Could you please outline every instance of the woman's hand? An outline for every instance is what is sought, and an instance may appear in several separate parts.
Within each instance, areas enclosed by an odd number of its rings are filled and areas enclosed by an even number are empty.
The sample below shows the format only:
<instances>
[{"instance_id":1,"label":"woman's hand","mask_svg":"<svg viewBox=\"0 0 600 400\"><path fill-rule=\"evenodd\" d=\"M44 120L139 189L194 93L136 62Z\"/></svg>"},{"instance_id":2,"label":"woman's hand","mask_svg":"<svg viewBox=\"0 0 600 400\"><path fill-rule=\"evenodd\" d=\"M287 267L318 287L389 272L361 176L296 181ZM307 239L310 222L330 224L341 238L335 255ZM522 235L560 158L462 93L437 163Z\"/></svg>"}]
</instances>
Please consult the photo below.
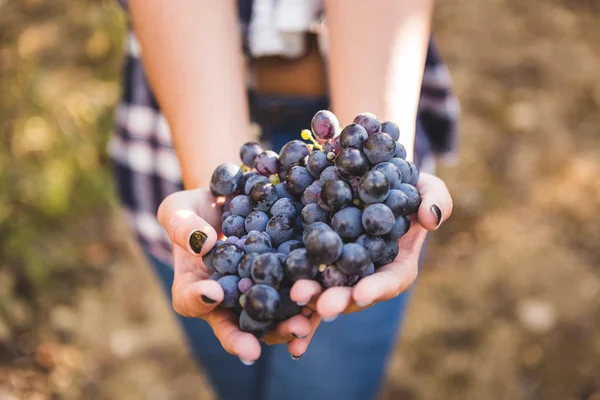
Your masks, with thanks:
<instances>
[{"instance_id":1,"label":"woman's hand","mask_svg":"<svg viewBox=\"0 0 600 400\"><path fill-rule=\"evenodd\" d=\"M174 271L174 280L172 288L173 306L176 312L185 317L200 318L208 323L226 351L239 357L244 363L249 365L259 358L261 350L259 341L252 334L243 332L238 328L238 318L234 312L216 307L223 301L224 293L217 281L209 280L211 274L203 263L202 258L215 244L218 237L217 231L212 227L221 225L221 207L208 190L195 189L177 192L167 197L161 204L158 211L158 219L168 234L173 243ZM260 340L268 344L288 343L288 350L292 356L302 356L320 322L320 317L306 307L301 315L297 315L278 325L274 332Z\"/></svg>"},{"instance_id":2,"label":"woman's hand","mask_svg":"<svg viewBox=\"0 0 600 400\"><path fill-rule=\"evenodd\" d=\"M400 251L395 261L378 269L376 273L360 280L354 287L335 287L323 290L318 282L307 280L301 280L295 283L291 292L291 298L299 304L307 305L317 311L324 321L330 321L336 318L341 313L349 313L359 311L376 303L394 298L408 289L416 279L418 274L418 259L428 230L434 230L451 215L453 206L452 200L444 181L430 174L421 173L419 181L416 185L422 196L422 202L419 208L416 218L411 219L411 226L408 232L398 240Z\"/></svg>"}]
</instances>

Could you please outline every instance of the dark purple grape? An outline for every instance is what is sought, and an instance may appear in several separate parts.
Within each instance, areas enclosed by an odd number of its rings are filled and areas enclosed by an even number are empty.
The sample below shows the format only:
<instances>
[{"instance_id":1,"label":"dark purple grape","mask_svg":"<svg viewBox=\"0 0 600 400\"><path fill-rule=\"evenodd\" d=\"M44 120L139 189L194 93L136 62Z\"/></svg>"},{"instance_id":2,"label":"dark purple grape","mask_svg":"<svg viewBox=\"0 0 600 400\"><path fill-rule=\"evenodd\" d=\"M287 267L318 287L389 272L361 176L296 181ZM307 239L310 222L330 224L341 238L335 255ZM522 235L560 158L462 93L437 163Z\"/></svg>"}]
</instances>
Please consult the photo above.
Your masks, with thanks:
<instances>
[{"instance_id":1,"label":"dark purple grape","mask_svg":"<svg viewBox=\"0 0 600 400\"><path fill-rule=\"evenodd\" d=\"M400 158L393 158L390 162L395 165L397 166L401 173L402 177L402 183L409 183L412 173L410 165L404 160Z\"/></svg>"},{"instance_id":2,"label":"dark purple grape","mask_svg":"<svg viewBox=\"0 0 600 400\"><path fill-rule=\"evenodd\" d=\"M418 168L415 163L409 162L408 163L411 169L411 175L410 179L408 183L409 183L414 186L416 185L419 179L420 173L419 169Z\"/></svg>"},{"instance_id":3,"label":"dark purple grape","mask_svg":"<svg viewBox=\"0 0 600 400\"><path fill-rule=\"evenodd\" d=\"M305 167L299 166L295 166L290 169L286 179L287 186L290 192L297 195L301 195L306 189L309 186L313 183L313 178Z\"/></svg>"},{"instance_id":4,"label":"dark purple grape","mask_svg":"<svg viewBox=\"0 0 600 400\"><path fill-rule=\"evenodd\" d=\"M275 174L279 172L279 158L278 154L270 150L266 150L261 153L257 156L255 160L255 167L258 173L264 176L269 176Z\"/></svg>"},{"instance_id":5,"label":"dark purple grape","mask_svg":"<svg viewBox=\"0 0 600 400\"><path fill-rule=\"evenodd\" d=\"M313 279L317 276L318 270L318 265L308 258L306 249L302 248L291 251L285 261L284 271L287 279L291 282L295 282L301 279Z\"/></svg>"},{"instance_id":6,"label":"dark purple grape","mask_svg":"<svg viewBox=\"0 0 600 400\"><path fill-rule=\"evenodd\" d=\"M292 239L283 243L277 248L277 252L279 253L288 254L292 251L300 248L304 248L304 244L299 240Z\"/></svg>"},{"instance_id":7,"label":"dark purple grape","mask_svg":"<svg viewBox=\"0 0 600 400\"><path fill-rule=\"evenodd\" d=\"M406 160L407 154L406 148L399 142L397 142L396 145L395 158L398 158Z\"/></svg>"},{"instance_id":8,"label":"dark purple grape","mask_svg":"<svg viewBox=\"0 0 600 400\"><path fill-rule=\"evenodd\" d=\"M311 152L308 146L305 142L298 140L292 140L284 145L281 149L279 153L279 159L281 166L285 169L289 169L294 166L305 165L306 158Z\"/></svg>"},{"instance_id":9,"label":"dark purple grape","mask_svg":"<svg viewBox=\"0 0 600 400\"><path fill-rule=\"evenodd\" d=\"M236 241L235 245L239 247L239 248L243 250L245 246L245 240L247 239L238 239L240 240Z\"/></svg>"},{"instance_id":10,"label":"dark purple grape","mask_svg":"<svg viewBox=\"0 0 600 400\"><path fill-rule=\"evenodd\" d=\"M260 321L269 321L274 319L278 310L281 306L281 301L280 296L277 290L270 286L262 284L255 284L248 292L245 296L245 302L244 309L253 320Z\"/></svg>"},{"instance_id":11,"label":"dark purple grape","mask_svg":"<svg viewBox=\"0 0 600 400\"><path fill-rule=\"evenodd\" d=\"M374 235L382 235L388 233L392 228L395 222L394 216L391 210L383 204L379 203L375 204L371 204L364 209L362 217L362 223L367 233Z\"/></svg>"},{"instance_id":12,"label":"dark purple grape","mask_svg":"<svg viewBox=\"0 0 600 400\"><path fill-rule=\"evenodd\" d=\"M363 146L363 150L370 163L373 164L390 161L395 156L396 142L386 133L378 133L370 136Z\"/></svg>"},{"instance_id":13,"label":"dark purple grape","mask_svg":"<svg viewBox=\"0 0 600 400\"><path fill-rule=\"evenodd\" d=\"M334 231L339 234L341 238L347 241L356 239L358 237L363 233L363 229L361 217L363 212L359 209L354 207L347 207L334 214L331 220L331 225Z\"/></svg>"},{"instance_id":14,"label":"dark purple grape","mask_svg":"<svg viewBox=\"0 0 600 400\"><path fill-rule=\"evenodd\" d=\"M363 152L353 148L345 148L340 151L335 160L336 173L343 179L349 182L353 176L361 177L369 168L369 161Z\"/></svg>"},{"instance_id":15,"label":"dark purple grape","mask_svg":"<svg viewBox=\"0 0 600 400\"><path fill-rule=\"evenodd\" d=\"M331 264L335 262L341 253L342 249L343 243L339 235L331 230L326 230L314 229L306 236L306 240L304 241L308 256L315 262L319 264Z\"/></svg>"},{"instance_id":16,"label":"dark purple grape","mask_svg":"<svg viewBox=\"0 0 600 400\"><path fill-rule=\"evenodd\" d=\"M398 142L400 137L400 130L398 126L398 125L393 122L389 121L388 121L381 124L381 131L390 135L394 141Z\"/></svg>"},{"instance_id":17,"label":"dark purple grape","mask_svg":"<svg viewBox=\"0 0 600 400\"><path fill-rule=\"evenodd\" d=\"M230 243L222 243L217 246L213 258L213 264L218 273L225 275L235 274L237 271L239 263L244 254L244 252L235 245Z\"/></svg>"},{"instance_id":18,"label":"dark purple grape","mask_svg":"<svg viewBox=\"0 0 600 400\"><path fill-rule=\"evenodd\" d=\"M335 212L351 204L352 200L352 190L348 184L340 180L332 180L325 182L321 191L319 199L320 199L319 205L325 210L331 212Z\"/></svg>"},{"instance_id":19,"label":"dark purple grape","mask_svg":"<svg viewBox=\"0 0 600 400\"><path fill-rule=\"evenodd\" d=\"M373 114L368 112L364 112L356 116L353 122L360 125L365 128L365 129L369 135L380 132L381 130L381 126L380 122L377 117Z\"/></svg>"},{"instance_id":20,"label":"dark purple grape","mask_svg":"<svg viewBox=\"0 0 600 400\"><path fill-rule=\"evenodd\" d=\"M258 338L261 338L269 334L271 330L275 327L276 321L272 320L258 321L251 318L246 310L241 312L239 320L239 326L241 331L251 334ZM273 316L276 315L274 311Z\"/></svg>"},{"instance_id":21,"label":"dark purple grape","mask_svg":"<svg viewBox=\"0 0 600 400\"><path fill-rule=\"evenodd\" d=\"M397 240L388 238L385 242L384 252L381 258L374 262L376 268L386 265L390 263L395 260L399 252L399 248Z\"/></svg>"},{"instance_id":22,"label":"dark purple grape","mask_svg":"<svg viewBox=\"0 0 600 400\"><path fill-rule=\"evenodd\" d=\"M316 203L312 203L307 205L303 209L301 213L301 221L305 226L311 224L315 222L328 222L329 214L324 210Z\"/></svg>"},{"instance_id":23,"label":"dark purple grape","mask_svg":"<svg viewBox=\"0 0 600 400\"><path fill-rule=\"evenodd\" d=\"M278 200L278 196L277 192L275 188L271 183L263 182L259 182L253 186L250 192L249 196L250 204L253 210L258 211L268 212L273 205Z\"/></svg>"},{"instance_id":24,"label":"dark purple grape","mask_svg":"<svg viewBox=\"0 0 600 400\"><path fill-rule=\"evenodd\" d=\"M288 198L294 200L296 199L296 196L291 193L286 183L285 182L281 182L275 186L275 187L277 191L279 199L284 198Z\"/></svg>"},{"instance_id":25,"label":"dark purple grape","mask_svg":"<svg viewBox=\"0 0 600 400\"><path fill-rule=\"evenodd\" d=\"M340 271L349 276L360 274L366 272L371 262L369 254L365 248L361 245L356 243L349 243L343 246L342 252L336 264Z\"/></svg>"},{"instance_id":26,"label":"dark purple grape","mask_svg":"<svg viewBox=\"0 0 600 400\"><path fill-rule=\"evenodd\" d=\"M212 280L217 281L225 275L223 275L217 272L214 272L209 278L209 280Z\"/></svg>"},{"instance_id":27,"label":"dark purple grape","mask_svg":"<svg viewBox=\"0 0 600 400\"><path fill-rule=\"evenodd\" d=\"M410 214L417 212L422 200L419 191L412 185L404 183L400 185L399 190L403 192L407 195L408 199L407 203L408 207L407 211L409 215Z\"/></svg>"},{"instance_id":28,"label":"dark purple grape","mask_svg":"<svg viewBox=\"0 0 600 400\"><path fill-rule=\"evenodd\" d=\"M210 273L211 272L216 272L216 268L214 267L213 260L214 253L216 250L217 246L225 242L221 240L217 240L214 246L204 255L202 259L204 264Z\"/></svg>"},{"instance_id":29,"label":"dark purple grape","mask_svg":"<svg viewBox=\"0 0 600 400\"><path fill-rule=\"evenodd\" d=\"M294 237L295 219L290 218L284 215L277 215L270 219L269 223L267 224L266 231L271 237L272 244L276 247L285 242L292 239Z\"/></svg>"},{"instance_id":30,"label":"dark purple grape","mask_svg":"<svg viewBox=\"0 0 600 400\"><path fill-rule=\"evenodd\" d=\"M314 181L311 185L306 188L301 197L303 205L313 204L318 202L319 197L322 190L322 184L318 181Z\"/></svg>"},{"instance_id":31,"label":"dark purple grape","mask_svg":"<svg viewBox=\"0 0 600 400\"><path fill-rule=\"evenodd\" d=\"M245 242L244 249L246 253L251 253L253 252L261 254L266 253L271 251L272 247L270 236L269 236L264 232L254 235L249 235Z\"/></svg>"},{"instance_id":32,"label":"dark purple grape","mask_svg":"<svg viewBox=\"0 0 600 400\"><path fill-rule=\"evenodd\" d=\"M374 263L370 263L369 267L368 268L363 274L359 275L359 280L366 277L371 275L375 273L375 268Z\"/></svg>"},{"instance_id":33,"label":"dark purple grape","mask_svg":"<svg viewBox=\"0 0 600 400\"><path fill-rule=\"evenodd\" d=\"M391 239L396 239L396 240L400 238L407 233L410 227L410 219L406 216L399 216L395 218L395 223L391 231L386 235Z\"/></svg>"},{"instance_id":34,"label":"dark purple grape","mask_svg":"<svg viewBox=\"0 0 600 400\"><path fill-rule=\"evenodd\" d=\"M288 198L281 198L276 201L274 205L271 207L270 214L274 217L278 215L283 215L293 219L297 218L298 213L296 209L295 202Z\"/></svg>"},{"instance_id":35,"label":"dark purple grape","mask_svg":"<svg viewBox=\"0 0 600 400\"><path fill-rule=\"evenodd\" d=\"M269 179L267 177L260 175L257 174L249 178L246 182L244 186L244 194L249 195L251 190L254 185L260 182L270 183Z\"/></svg>"},{"instance_id":36,"label":"dark purple grape","mask_svg":"<svg viewBox=\"0 0 600 400\"><path fill-rule=\"evenodd\" d=\"M226 196L237 192L243 179L243 173L239 166L234 164L222 164L216 168L212 175L210 187L213 192L221 196Z\"/></svg>"},{"instance_id":37,"label":"dark purple grape","mask_svg":"<svg viewBox=\"0 0 600 400\"><path fill-rule=\"evenodd\" d=\"M278 311L276 317L276 321L284 321L292 317L301 313L302 309L299 305L292 301L290 295L291 291L291 287L282 287L279 291L281 302L281 306Z\"/></svg>"},{"instance_id":38,"label":"dark purple grape","mask_svg":"<svg viewBox=\"0 0 600 400\"><path fill-rule=\"evenodd\" d=\"M328 224L321 222L315 222L311 224L306 226L302 234L302 242L305 243L309 234L314 231L320 231L318 232L328 231L332 231L332 229Z\"/></svg>"},{"instance_id":39,"label":"dark purple grape","mask_svg":"<svg viewBox=\"0 0 600 400\"><path fill-rule=\"evenodd\" d=\"M235 241L239 240L239 236L243 236L246 232L245 227L245 221L244 217L237 215L231 215L224 220L222 224L222 231L225 236L236 236Z\"/></svg>"},{"instance_id":40,"label":"dark purple grape","mask_svg":"<svg viewBox=\"0 0 600 400\"><path fill-rule=\"evenodd\" d=\"M245 195L237 195L231 202L230 206L230 210L233 215L238 215L243 217L247 217L252 211L249 201L249 197Z\"/></svg>"},{"instance_id":41,"label":"dark purple grape","mask_svg":"<svg viewBox=\"0 0 600 400\"><path fill-rule=\"evenodd\" d=\"M383 173L386 177L390 185L390 189L394 189L398 187L402 181L402 175L400 171L396 165L390 162L383 162L376 165L372 168L372 171L377 171Z\"/></svg>"},{"instance_id":42,"label":"dark purple grape","mask_svg":"<svg viewBox=\"0 0 600 400\"><path fill-rule=\"evenodd\" d=\"M338 154L341 150L342 149L340 141L340 135L336 136L331 140L331 142L333 146L333 152L334 154Z\"/></svg>"},{"instance_id":43,"label":"dark purple grape","mask_svg":"<svg viewBox=\"0 0 600 400\"><path fill-rule=\"evenodd\" d=\"M254 283L252 279L248 277L244 277L239 280L238 285L238 289L242 294L246 294L254 285Z\"/></svg>"},{"instance_id":44,"label":"dark purple grape","mask_svg":"<svg viewBox=\"0 0 600 400\"><path fill-rule=\"evenodd\" d=\"M221 305L226 308L233 308L239 305L239 300L241 293L238 288L238 284L240 280L239 276L233 275L224 276L217 281L222 288L224 293L224 297Z\"/></svg>"},{"instance_id":45,"label":"dark purple grape","mask_svg":"<svg viewBox=\"0 0 600 400\"><path fill-rule=\"evenodd\" d=\"M250 232L254 230L259 231L264 231L269 220L269 216L265 213L261 211L253 211L246 217L245 222L245 227L247 232Z\"/></svg>"},{"instance_id":46,"label":"dark purple grape","mask_svg":"<svg viewBox=\"0 0 600 400\"><path fill-rule=\"evenodd\" d=\"M320 177L319 178L319 182L320 182L322 186L326 181L331 180L339 180L341 179L337 172L337 170L335 166L332 166L328 167L322 172Z\"/></svg>"},{"instance_id":47,"label":"dark purple grape","mask_svg":"<svg viewBox=\"0 0 600 400\"><path fill-rule=\"evenodd\" d=\"M241 278L247 278L251 277L251 268L255 258L259 255L259 253L251 252L252 253L245 254L240 261L237 272Z\"/></svg>"},{"instance_id":48,"label":"dark purple grape","mask_svg":"<svg viewBox=\"0 0 600 400\"><path fill-rule=\"evenodd\" d=\"M313 134L317 137L321 139L330 139L339 133L340 127L339 122L337 118L331 111L325 110L319 110L313 117L311 121L311 130Z\"/></svg>"},{"instance_id":49,"label":"dark purple grape","mask_svg":"<svg viewBox=\"0 0 600 400\"><path fill-rule=\"evenodd\" d=\"M366 204L379 203L385 201L389 193L390 187L389 181L384 174L378 171L371 170L366 172L361 178L358 187L358 193L361 200Z\"/></svg>"},{"instance_id":50,"label":"dark purple grape","mask_svg":"<svg viewBox=\"0 0 600 400\"><path fill-rule=\"evenodd\" d=\"M264 151L259 144L255 142L248 142L241 146L240 151L240 158L243 164L251 168L255 168L255 160L258 155Z\"/></svg>"},{"instance_id":51,"label":"dark purple grape","mask_svg":"<svg viewBox=\"0 0 600 400\"><path fill-rule=\"evenodd\" d=\"M256 284L263 284L278 288L283 280L284 272L283 265L279 257L274 253L264 253L256 257L251 268L251 277Z\"/></svg>"},{"instance_id":52,"label":"dark purple grape","mask_svg":"<svg viewBox=\"0 0 600 400\"><path fill-rule=\"evenodd\" d=\"M384 204L390 208L394 215L396 217L409 214L408 196L400 190L394 189L390 191L390 192Z\"/></svg>"},{"instance_id":53,"label":"dark purple grape","mask_svg":"<svg viewBox=\"0 0 600 400\"><path fill-rule=\"evenodd\" d=\"M366 249L369 254L370 258L373 262L377 260L382 256L384 251L385 245L384 241L378 236L374 236L366 234L362 234L355 242L361 245Z\"/></svg>"},{"instance_id":54,"label":"dark purple grape","mask_svg":"<svg viewBox=\"0 0 600 400\"><path fill-rule=\"evenodd\" d=\"M324 169L332 165L332 162L328 158L326 152L322 151L315 150L309 155L307 160L306 167L310 174L316 179L318 179Z\"/></svg>"},{"instance_id":55,"label":"dark purple grape","mask_svg":"<svg viewBox=\"0 0 600 400\"><path fill-rule=\"evenodd\" d=\"M323 272L319 273L318 279L321 283L323 287L327 288L336 287L346 286L347 281L348 277L343 273L334 265L328 265Z\"/></svg>"},{"instance_id":56,"label":"dark purple grape","mask_svg":"<svg viewBox=\"0 0 600 400\"><path fill-rule=\"evenodd\" d=\"M222 222L230 216L233 214L229 211L224 211L221 215L221 220Z\"/></svg>"},{"instance_id":57,"label":"dark purple grape","mask_svg":"<svg viewBox=\"0 0 600 400\"><path fill-rule=\"evenodd\" d=\"M369 136L365 128L358 124L354 123L345 127L342 131L340 135L340 144L342 148L354 148L359 150L363 150L363 145L367 140Z\"/></svg>"}]
</instances>

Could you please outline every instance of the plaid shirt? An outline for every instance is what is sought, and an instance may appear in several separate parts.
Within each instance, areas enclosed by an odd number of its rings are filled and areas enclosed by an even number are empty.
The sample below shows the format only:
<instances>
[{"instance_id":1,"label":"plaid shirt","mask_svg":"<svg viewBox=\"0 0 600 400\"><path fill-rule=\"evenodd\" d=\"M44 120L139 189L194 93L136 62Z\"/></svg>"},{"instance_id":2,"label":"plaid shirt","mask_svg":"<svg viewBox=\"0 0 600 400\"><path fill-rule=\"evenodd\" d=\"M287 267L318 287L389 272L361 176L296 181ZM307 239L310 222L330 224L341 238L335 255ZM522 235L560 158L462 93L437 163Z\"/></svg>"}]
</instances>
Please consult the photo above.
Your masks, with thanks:
<instances>
[{"instance_id":1,"label":"plaid shirt","mask_svg":"<svg viewBox=\"0 0 600 400\"><path fill-rule=\"evenodd\" d=\"M180 167L172 145L169 127L150 89L140 57L140 47L133 31L129 31L126 42L126 56L123 68L122 80L123 90L121 100L117 106L113 133L109 142L108 151L117 185L117 191L123 205L129 224L144 248L157 258L172 265L171 241L157 219L157 210L163 199L172 193L183 189ZM450 73L440 59L432 40L429 46L423 78L415 139L415 160L418 164L434 155L445 160L453 159L457 138L457 124L460 110L458 101L451 91ZM249 16L248 0L240 0L240 20L243 26ZM126 10L126 0L119 0Z\"/></svg>"}]
</instances>

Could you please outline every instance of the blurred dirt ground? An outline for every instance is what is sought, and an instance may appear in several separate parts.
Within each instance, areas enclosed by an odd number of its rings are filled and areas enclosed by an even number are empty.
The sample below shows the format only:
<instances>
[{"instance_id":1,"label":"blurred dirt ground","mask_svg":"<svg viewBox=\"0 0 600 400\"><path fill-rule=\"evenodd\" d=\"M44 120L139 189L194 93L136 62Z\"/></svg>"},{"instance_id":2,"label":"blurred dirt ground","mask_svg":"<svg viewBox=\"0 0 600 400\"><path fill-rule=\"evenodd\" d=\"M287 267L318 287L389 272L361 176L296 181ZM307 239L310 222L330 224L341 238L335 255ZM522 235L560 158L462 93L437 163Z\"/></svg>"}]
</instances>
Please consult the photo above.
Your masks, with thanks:
<instances>
[{"instance_id":1,"label":"blurred dirt ground","mask_svg":"<svg viewBox=\"0 0 600 400\"><path fill-rule=\"evenodd\" d=\"M434 29L441 51L450 67L463 110L460 164L439 170L454 196L456 206L453 218L434 234L382 397L391 400L465 399L598 400L600 396L600 117L600 0L552 0L548 1L494 0L483 2L450 0L437 3ZM205 379L190 359L159 286L142 261L117 210L105 153L114 105L120 92L118 84L125 19L114 1L0 0L0 399L212 399Z\"/></svg>"}]
</instances>

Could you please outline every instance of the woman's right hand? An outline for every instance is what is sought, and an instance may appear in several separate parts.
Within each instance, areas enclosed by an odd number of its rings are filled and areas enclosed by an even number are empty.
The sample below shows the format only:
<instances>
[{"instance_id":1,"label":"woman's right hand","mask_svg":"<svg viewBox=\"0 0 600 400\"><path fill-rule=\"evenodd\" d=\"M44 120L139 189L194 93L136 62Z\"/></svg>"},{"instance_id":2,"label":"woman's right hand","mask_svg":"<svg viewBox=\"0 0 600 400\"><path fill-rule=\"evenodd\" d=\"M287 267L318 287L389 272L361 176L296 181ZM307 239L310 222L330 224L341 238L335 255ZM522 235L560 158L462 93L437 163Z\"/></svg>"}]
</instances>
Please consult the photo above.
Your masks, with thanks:
<instances>
[{"instance_id":1,"label":"woman's right hand","mask_svg":"<svg viewBox=\"0 0 600 400\"><path fill-rule=\"evenodd\" d=\"M216 281L208 279L211 274L201 259L215 244L218 237L217 231L213 227L221 226L221 207L207 189L194 189L173 193L162 202L158 211L158 219L173 243L174 279L172 290L173 307L177 313L185 317L204 319L210 326L226 351L239 357L242 362L249 365L260 357L261 350L259 340L250 333L241 332L238 325L238 316L232 311L216 307L223 301L224 293L220 285ZM301 314L297 315L279 324L274 331L260 340L268 344L276 344L287 343L288 350L292 356L299 357L304 354L313 335L320 322L320 317L306 307Z\"/></svg>"}]
</instances>

